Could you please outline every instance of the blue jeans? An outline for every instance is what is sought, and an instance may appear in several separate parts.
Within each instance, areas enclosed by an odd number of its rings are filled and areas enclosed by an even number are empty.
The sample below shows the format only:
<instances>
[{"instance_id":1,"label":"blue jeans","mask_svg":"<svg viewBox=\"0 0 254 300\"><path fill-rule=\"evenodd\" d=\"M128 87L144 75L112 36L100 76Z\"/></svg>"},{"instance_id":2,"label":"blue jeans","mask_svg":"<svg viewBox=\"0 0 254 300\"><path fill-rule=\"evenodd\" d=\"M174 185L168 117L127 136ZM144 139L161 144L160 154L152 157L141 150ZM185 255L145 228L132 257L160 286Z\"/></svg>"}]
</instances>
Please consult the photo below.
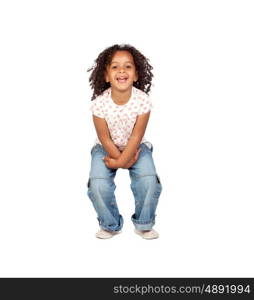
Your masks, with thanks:
<instances>
[{"instance_id":1,"label":"blue jeans","mask_svg":"<svg viewBox=\"0 0 254 300\"><path fill-rule=\"evenodd\" d=\"M157 174L152 156L153 146L151 149L143 142L139 147L141 150L137 161L128 169L131 182L130 186L134 196L135 202L135 212L131 218L136 229L141 230L151 230L155 222L155 212L160 194L162 190L162 186L158 174ZM109 231L120 231L123 225L123 218L119 213L114 192L116 187L114 180L117 170L109 168L106 166L102 158L108 154L101 144L97 144L91 148L91 167L87 186L88 188L87 194L91 201L96 211L100 227Z\"/></svg>"}]
</instances>

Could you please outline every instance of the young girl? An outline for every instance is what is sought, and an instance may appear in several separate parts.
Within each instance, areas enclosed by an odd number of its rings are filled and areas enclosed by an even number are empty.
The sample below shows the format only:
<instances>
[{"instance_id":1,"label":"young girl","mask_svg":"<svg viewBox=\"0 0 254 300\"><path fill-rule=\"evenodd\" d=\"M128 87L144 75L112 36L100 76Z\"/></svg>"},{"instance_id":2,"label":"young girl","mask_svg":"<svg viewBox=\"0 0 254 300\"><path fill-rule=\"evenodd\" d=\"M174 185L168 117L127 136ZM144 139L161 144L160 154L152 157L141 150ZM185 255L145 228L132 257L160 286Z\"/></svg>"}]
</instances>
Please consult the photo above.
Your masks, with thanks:
<instances>
[{"instance_id":1,"label":"young girl","mask_svg":"<svg viewBox=\"0 0 254 300\"><path fill-rule=\"evenodd\" d=\"M96 141L91 150L91 167L89 176L87 193L96 211L100 229L96 234L97 238L105 239L110 238L121 231L123 224L123 218L119 213L114 193L116 187L114 182L114 178L118 168L128 169L131 182L131 187L135 200L135 212L131 218L135 228L135 233L146 239L158 238L158 234L153 228L155 221L155 211L162 188L159 177L156 171L152 155L153 145L145 139L144 135L148 122L152 105L151 100L148 95L153 75L151 72L152 66L148 63L148 59L132 46L128 45L114 45L101 52L95 61L95 65L87 71L92 71L89 81L93 91L91 110L93 115L93 120L97 135Z\"/></svg>"}]
</instances>

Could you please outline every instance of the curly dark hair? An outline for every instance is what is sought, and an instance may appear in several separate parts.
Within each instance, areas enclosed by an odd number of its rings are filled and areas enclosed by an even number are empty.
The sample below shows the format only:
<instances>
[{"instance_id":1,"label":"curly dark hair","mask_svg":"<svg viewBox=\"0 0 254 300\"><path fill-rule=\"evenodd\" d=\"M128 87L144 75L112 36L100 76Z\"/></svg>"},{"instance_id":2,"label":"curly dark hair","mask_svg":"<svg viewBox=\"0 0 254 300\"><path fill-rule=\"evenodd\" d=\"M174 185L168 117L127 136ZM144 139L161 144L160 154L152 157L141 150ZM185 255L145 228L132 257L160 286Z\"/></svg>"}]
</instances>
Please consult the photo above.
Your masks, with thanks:
<instances>
[{"instance_id":1,"label":"curly dark hair","mask_svg":"<svg viewBox=\"0 0 254 300\"><path fill-rule=\"evenodd\" d=\"M109 65L116 51L124 50L129 52L133 57L134 62L138 75L138 80L132 84L137 88L148 94L150 90L152 83L151 83L153 75L151 71L154 68L148 63L149 59L142 54L134 47L128 44L122 44L120 45L116 44L107 48L102 52L99 55L95 61L95 65L86 71L89 72L92 70L92 72L89 78L90 85L93 91L93 94L91 100L95 99L97 96L101 95L104 91L110 87L110 83L105 81L104 74L107 65Z\"/></svg>"}]
</instances>

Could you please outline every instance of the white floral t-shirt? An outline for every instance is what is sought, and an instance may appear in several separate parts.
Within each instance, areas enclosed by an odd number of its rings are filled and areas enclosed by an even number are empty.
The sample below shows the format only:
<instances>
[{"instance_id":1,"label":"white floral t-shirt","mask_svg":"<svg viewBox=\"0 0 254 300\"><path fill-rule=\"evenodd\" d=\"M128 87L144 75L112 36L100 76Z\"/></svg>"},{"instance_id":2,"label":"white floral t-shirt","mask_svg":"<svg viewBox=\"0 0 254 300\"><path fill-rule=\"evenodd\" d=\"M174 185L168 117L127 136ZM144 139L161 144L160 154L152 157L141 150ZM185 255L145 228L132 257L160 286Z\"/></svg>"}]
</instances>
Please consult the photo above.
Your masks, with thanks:
<instances>
[{"instance_id":1,"label":"white floral t-shirt","mask_svg":"<svg viewBox=\"0 0 254 300\"><path fill-rule=\"evenodd\" d=\"M137 116L149 112L153 107L153 105L150 97L146 93L139 89L133 86L131 96L127 103L123 105L118 105L112 100L111 95L111 87L106 90L99 96L94 99L90 107L90 111L96 116L105 119L107 123L112 140L121 152L126 147L129 138L133 130L136 120ZM150 149L151 145L144 136L141 143L146 143ZM94 144L101 144L97 136Z\"/></svg>"}]
</instances>

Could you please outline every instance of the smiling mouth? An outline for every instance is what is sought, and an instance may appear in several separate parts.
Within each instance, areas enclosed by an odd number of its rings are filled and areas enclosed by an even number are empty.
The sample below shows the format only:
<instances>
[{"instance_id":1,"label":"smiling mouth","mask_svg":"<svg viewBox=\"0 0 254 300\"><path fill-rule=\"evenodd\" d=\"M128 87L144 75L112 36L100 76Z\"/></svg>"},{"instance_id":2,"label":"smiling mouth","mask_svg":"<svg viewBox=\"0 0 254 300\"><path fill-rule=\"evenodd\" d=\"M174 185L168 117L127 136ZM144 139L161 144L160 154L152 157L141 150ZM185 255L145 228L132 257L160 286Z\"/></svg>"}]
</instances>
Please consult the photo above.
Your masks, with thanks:
<instances>
[{"instance_id":1,"label":"smiling mouth","mask_svg":"<svg viewBox=\"0 0 254 300\"><path fill-rule=\"evenodd\" d=\"M127 78L117 78L117 81L120 83L124 83L129 79Z\"/></svg>"}]
</instances>

